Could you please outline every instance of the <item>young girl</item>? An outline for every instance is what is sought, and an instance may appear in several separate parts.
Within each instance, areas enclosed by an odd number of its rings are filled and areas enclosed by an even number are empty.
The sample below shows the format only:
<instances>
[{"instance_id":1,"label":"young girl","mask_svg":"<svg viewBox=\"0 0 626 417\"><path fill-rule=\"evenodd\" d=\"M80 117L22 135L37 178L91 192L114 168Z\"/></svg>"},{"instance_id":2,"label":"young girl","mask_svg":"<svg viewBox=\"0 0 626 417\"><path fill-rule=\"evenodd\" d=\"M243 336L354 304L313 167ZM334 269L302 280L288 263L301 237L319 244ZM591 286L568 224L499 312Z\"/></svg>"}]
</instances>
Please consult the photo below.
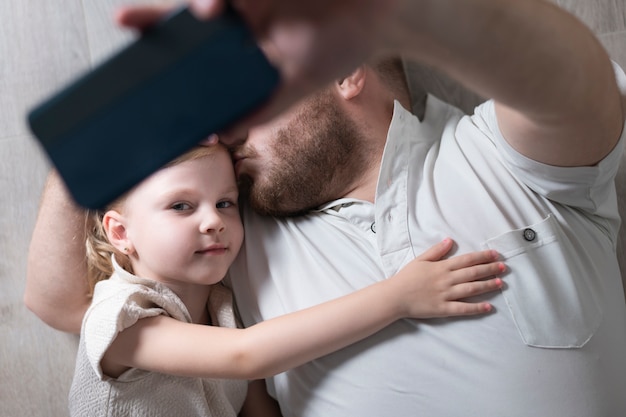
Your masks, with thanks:
<instances>
[{"instance_id":1,"label":"young girl","mask_svg":"<svg viewBox=\"0 0 626 417\"><path fill-rule=\"evenodd\" d=\"M195 148L145 180L102 213L95 213L96 221L87 243L90 278L95 284L92 303L84 318L75 374L70 393L70 410L72 416L172 416L228 416L249 415L245 410L253 410L255 415L281 415L277 409L267 409L250 394L246 400L247 380L270 376L329 353L368 336L394 321L405 317L422 318L485 313L492 307L487 303L468 303L455 300L499 289L503 281L492 276L504 272L504 267L492 250L440 260L453 246L449 238L430 249L392 277L336 300L244 329L237 329L230 294L221 282L244 240L238 206L238 191L230 156L221 145Z\"/></svg>"}]
</instances>

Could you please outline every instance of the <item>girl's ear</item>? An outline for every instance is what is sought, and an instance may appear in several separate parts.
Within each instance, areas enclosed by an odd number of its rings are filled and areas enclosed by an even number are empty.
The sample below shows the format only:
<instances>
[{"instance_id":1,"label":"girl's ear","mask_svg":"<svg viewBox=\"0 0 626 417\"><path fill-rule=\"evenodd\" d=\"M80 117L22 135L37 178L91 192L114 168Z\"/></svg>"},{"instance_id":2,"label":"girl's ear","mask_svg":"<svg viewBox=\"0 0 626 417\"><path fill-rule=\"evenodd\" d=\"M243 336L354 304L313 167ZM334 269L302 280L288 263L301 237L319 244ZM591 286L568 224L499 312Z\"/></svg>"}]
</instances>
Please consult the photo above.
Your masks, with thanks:
<instances>
[{"instance_id":1,"label":"girl's ear","mask_svg":"<svg viewBox=\"0 0 626 417\"><path fill-rule=\"evenodd\" d=\"M349 100L359 95L363 90L365 85L367 72L364 66L360 66L350 74L337 82L337 88L338 92L344 99Z\"/></svg>"},{"instance_id":2,"label":"girl's ear","mask_svg":"<svg viewBox=\"0 0 626 417\"><path fill-rule=\"evenodd\" d=\"M131 254L134 250L132 243L128 237L123 215L114 210L109 210L104 214L102 223L109 242L120 252L127 255Z\"/></svg>"}]
</instances>

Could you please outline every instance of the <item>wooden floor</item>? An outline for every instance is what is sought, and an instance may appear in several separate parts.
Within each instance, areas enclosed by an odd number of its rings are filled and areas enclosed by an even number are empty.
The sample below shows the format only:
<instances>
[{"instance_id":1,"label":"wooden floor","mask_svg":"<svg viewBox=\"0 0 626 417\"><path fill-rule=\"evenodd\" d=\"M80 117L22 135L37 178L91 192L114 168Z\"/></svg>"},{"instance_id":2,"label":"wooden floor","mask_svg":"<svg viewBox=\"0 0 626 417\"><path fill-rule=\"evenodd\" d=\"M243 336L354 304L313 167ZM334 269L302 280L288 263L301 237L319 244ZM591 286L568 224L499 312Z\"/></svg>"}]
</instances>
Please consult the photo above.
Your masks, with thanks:
<instances>
[{"instance_id":1,"label":"wooden floor","mask_svg":"<svg viewBox=\"0 0 626 417\"><path fill-rule=\"evenodd\" d=\"M42 187L48 168L47 161L31 137L24 121L25 113L33 104L130 39L130 35L119 30L112 25L111 17L114 7L120 4L128 4L132 0L65 0L61 2L42 0L3 0L0 4L0 159L0 286L0 409L0 417L66 416L66 398L73 369L77 338L47 328L25 309L22 302L27 250ZM561 6L575 13L594 30L615 61L626 68L626 0L554 0ZM433 90L467 109L476 99L449 85L446 79L426 78ZM626 206L626 172L622 171L622 207Z\"/></svg>"}]
</instances>

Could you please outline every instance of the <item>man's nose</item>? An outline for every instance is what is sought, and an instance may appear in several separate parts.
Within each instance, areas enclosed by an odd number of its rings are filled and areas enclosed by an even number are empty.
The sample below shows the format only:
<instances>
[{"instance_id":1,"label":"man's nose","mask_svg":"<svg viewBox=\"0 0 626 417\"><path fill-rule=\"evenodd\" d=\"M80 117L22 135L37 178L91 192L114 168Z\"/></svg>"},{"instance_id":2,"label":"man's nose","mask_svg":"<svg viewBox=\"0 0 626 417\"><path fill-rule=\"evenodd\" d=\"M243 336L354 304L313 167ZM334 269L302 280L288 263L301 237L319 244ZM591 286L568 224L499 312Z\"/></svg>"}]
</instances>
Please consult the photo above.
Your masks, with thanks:
<instances>
[{"instance_id":1,"label":"man's nose","mask_svg":"<svg viewBox=\"0 0 626 417\"><path fill-rule=\"evenodd\" d=\"M230 149L233 149L243 144L247 139L248 133L247 131L243 132L237 131L224 131L217 135L220 142Z\"/></svg>"}]
</instances>

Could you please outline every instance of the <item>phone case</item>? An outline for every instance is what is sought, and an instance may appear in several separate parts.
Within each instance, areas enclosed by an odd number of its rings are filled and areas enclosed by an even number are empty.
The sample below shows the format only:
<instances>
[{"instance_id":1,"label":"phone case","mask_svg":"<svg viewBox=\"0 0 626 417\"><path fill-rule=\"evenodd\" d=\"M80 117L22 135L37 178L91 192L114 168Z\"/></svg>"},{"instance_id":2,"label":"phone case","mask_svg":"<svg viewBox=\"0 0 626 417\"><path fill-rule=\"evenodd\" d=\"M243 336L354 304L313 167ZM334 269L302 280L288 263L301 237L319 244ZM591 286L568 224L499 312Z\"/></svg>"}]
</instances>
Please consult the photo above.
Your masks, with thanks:
<instances>
[{"instance_id":1,"label":"phone case","mask_svg":"<svg viewBox=\"0 0 626 417\"><path fill-rule=\"evenodd\" d=\"M29 112L28 117L29 126L63 179L76 202L86 208L102 208L168 162L186 151L210 134L220 131L263 104L274 91L280 80L279 73L267 60L243 22L231 11L213 21L198 21L185 7L148 30L132 43Z\"/></svg>"}]
</instances>

